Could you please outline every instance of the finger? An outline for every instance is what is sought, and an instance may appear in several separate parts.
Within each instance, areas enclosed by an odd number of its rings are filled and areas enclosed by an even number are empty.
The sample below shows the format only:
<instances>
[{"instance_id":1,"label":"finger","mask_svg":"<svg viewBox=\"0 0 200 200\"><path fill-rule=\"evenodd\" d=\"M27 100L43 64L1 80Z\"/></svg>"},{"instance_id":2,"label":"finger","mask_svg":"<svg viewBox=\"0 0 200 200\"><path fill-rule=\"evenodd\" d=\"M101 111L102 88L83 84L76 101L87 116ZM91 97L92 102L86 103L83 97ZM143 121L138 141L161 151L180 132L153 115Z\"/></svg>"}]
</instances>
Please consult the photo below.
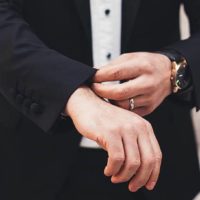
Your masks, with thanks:
<instances>
[{"instance_id":1,"label":"finger","mask_svg":"<svg viewBox=\"0 0 200 200\"><path fill-rule=\"evenodd\" d=\"M155 156L155 162L156 160L155 167L153 170L149 180L148 181L146 185L146 188L149 190L153 190L157 182L159 177L160 171L162 160L162 153L158 142L154 134L151 126L148 126L148 127L150 134L150 141L151 141Z\"/></svg>"},{"instance_id":2,"label":"finger","mask_svg":"<svg viewBox=\"0 0 200 200\"><path fill-rule=\"evenodd\" d=\"M107 144L108 157L107 166L105 167L104 174L107 176L112 176L117 174L120 170L124 163L125 159L125 154L122 140L119 135L119 137L112 138L112 139L108 145Z\"/></svg>"},{"instance_id":3,"label":"finger","mask_svg":"<svg viewBox=\"0 0 200 200\"><path fill-rule=\"evenodd\" d=\"M141 158L141 166L138 171L137 173L130 182L129 185L129 187L130 191L135 192L142 187L145 186L150 177L154 167L154 154L153 149L151 143L147 134L140 134L138 138L138 142Z\"/></svg>"},{"instance_id":4,"label":"finger","mask_svg":"<svg viewBox=\"0 0 200 200\"><path fill-rule=\"evenodd\" d=\"M104 67L97 71L94 77L93 81L97 83L111 81L128 80L138 76L140 73L141 75L141 68L139 65L138 61L129 60L124 62L115 64L113 63Z\"/></svg>"},{"instance_id":5,"label":"finger","mask_svg":"<svg viewBox=\"0 0 200 200\"><path fill-rule=\"evenodd\" d=\"M98 69L100 68L101 69L105 67L113 66L120 65L126 62L127 61L127 57L122 55L120 55L120 56L112 60L106 65L102 67L94 67Z\"/></svg>"},{"instance_id":6,"label":"finger","mask_svg":"<svg viewBox=\"0 0 200 200\"><path fill-rule=\"evenodd\" d=\"M141 103L138 103L138 101L135 101L135 107L133 111L131 111L138 115L142 117L143 117L150 114L154 110L152 106L147 106L149 105L145 106L146 105L142 106L143 104L144 103L139 104ZM129 100L124 100L126 101L110 101L111 104L112 102L112 104L127 110L130 110L130 105Z\"/></svg>"},{"instance_id":7,"label":"finger","mask_svg":"<svg viewBox=\"0 0 200 200\"><path fill-rule=\"evenodd\" d=\"M138 108L150 106L151 102L149 96L150 95L141 95L139 96L133 97L134 101L135 109ZM111 100L111 103L117 106L125 109L128 110L130 109L130 99L126 100L122 100L118 101Z\"/></svg>"},{"instance_id":8,"label":"finger","mask_svg":"<svg viewBox=\"0 0 200 200\"><path fill-rule=\"evenodd\" d=\"M129 110L130 105L129 104L129 100L124 100L118 101L110 100L110 104L111 102L112 104L127 110Z\"/></svg>"},{"instance_id":9,"label":"finger","mask_svg":"<svg viewBox=\"0 0 200 200\"><path fill-rule=\"evenodd\" d=\"M114 176L112 176L112 179L111 179L113 183L117 183L126 182L130 180L136 172L140 166L140 156L137 143L137 139L135 135L131 137L129 137L133 134L128 134L128 133L124 135L123 140L125 152L126 158L125 162L122 168L118 174Z\"/></svg>"},{"instance_id":10,"label":"finger","mask_svg":"<svg viewBox=\"0 0 200 200\"><path fill-rule=\"evenodd\" d=\"M156 162L155 166L150 177L148 182L147 182L145 187L149 190L153 190L155 187L157 183L159 177L160 171L160 164L162 163Z\"/></svg>"},{"instance_id":11,"label":"finger","mask_svg":"<svg viewBox=\"0 0 200 200\"><path fill-rule=\"evenodd\" d=\"M137 101L136 101L134 110L131 112L133 112L138 115L142 117L143 117L149 114L150 113L148 108L149 107L145 106L138 107ZM127 110L130 110L130 105L129 100L119 101L112 101L111 99L110 103L112 103L112 104ZM142 105L141 103L140 105Z\"/></svg>"},{"instance_id":12,"label":"finger","mask_svg":"<svg viewBox=\"0 0 200 200\"><path fill-rule=\"evenodd\" d=\"M95 93L99 96L103 98L105 98L113 100L122 100L127 99L144 94L148 92L147 89L146 84L144 84L143 79L144 78L136 78L136 79L125 82L121 84L106 85L104 84L96 83L92 84L92 88Z\"/></svg>"},{"instance_id":13,"label":"finger","mask_svg":"<svg viewBox=\"0 0 200 200\"><path fill-rule=\"evenodd\" d=\"M135 108L133 112L142 117L143 117L151 113L149 107L148 106L145 106L141 107Z\"/></svg>"}]
</instances>

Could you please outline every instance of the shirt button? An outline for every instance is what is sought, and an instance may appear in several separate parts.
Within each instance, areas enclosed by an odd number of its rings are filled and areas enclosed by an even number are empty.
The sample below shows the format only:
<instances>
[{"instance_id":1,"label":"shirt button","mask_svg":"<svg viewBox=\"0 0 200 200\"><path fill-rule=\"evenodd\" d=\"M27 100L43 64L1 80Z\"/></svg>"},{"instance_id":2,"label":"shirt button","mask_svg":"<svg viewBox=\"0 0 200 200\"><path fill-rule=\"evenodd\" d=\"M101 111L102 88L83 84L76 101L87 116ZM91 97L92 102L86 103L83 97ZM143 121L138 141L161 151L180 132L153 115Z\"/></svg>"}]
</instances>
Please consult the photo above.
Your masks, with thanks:
<instances>
[{"instance_id":1,"label":"shirt button","mask_svg":"<svg viewBox=\"0 0 200 200\"><path fill-rule=\"evenodd\" d=\"M106 56L108 60L110 60L112 56L112 54L110 53L108 53L107 56Z\"/></svg>"},{"instance_id":2,"label":"shirt button","mask_svg":"<svg viewBox=\"0 0 200 200\"><path fill-rule=\"evenodd\" d=\"M105 11L105 15L107 15L107 17L110 13L111 12L110 9L106 9Z\"/></svg>"}]
</instances>

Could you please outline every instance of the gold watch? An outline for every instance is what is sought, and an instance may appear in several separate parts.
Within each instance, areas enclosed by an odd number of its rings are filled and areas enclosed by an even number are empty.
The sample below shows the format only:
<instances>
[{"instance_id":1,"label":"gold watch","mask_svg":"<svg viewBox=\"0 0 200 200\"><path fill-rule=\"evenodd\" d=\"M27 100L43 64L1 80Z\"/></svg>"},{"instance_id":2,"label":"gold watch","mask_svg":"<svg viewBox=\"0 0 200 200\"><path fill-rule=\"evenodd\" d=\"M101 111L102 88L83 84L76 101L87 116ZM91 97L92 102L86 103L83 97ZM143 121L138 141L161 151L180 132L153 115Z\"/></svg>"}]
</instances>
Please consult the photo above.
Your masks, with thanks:
<instances>
[{"instance_id":1,"label":"gold watch","mask_svg":"<svg viewBox=\"0 0 200 200\"><path fill-rule=\"evenodd\" d=\"M188 79L185 79L185 73L187 69L188 63L187 65L187 61L183 58L181 60L177 62L178 61L172 61L171 79L172 87L172 91L173 93L177 93L180 90L184 89L188 85L186 80Z\"/></svg>"},{"instance_id":2,"label":"gold watch","mask_svg":"<svg viewBox=\"0 0 200 200\"><path fill-rule=\"evenodd\" d=\"M185 58L177 52L172 50L163 51L157 52L166 56L170 59L172 64L171 71L171 81L172 91L173 93L177 93L178 91L182 91L188 88L191 83L191 76L189 71L189 67L187 62Z\"/></svg>"}]
</instances>

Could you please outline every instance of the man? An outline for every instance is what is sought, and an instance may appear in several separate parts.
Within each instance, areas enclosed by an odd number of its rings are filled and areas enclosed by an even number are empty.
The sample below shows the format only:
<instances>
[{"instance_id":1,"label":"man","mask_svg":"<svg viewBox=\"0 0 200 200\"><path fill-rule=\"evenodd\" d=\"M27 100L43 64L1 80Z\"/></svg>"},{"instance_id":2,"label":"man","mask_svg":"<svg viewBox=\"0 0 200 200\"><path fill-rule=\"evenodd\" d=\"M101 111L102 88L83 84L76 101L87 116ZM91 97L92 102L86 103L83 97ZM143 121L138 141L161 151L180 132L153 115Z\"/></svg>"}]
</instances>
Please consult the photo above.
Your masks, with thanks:
<instances>
[{"instance_id":1,"label":"man","mask_svg":"<svg viewBox=\"0 0 200 200\"><path fill-rule=\"evenodd\" d=\"M1 128L2 175L1 181L2 189L1 194L4 199L78 199L87 197L89 199L167 199L192 199L199 190L199 172L191 121L189 115L189 109L193 106L199 107L199 86L198 51L200 39L198 35L200 1L185 2L191 21L193 36L187 41L175 44L179 39L178 16L180 1L117 1L59 1L53 0L49 1L17 0L10 1L0 0L0 54ZM179 93L166 98L170 94L171 58L176 65L183 56L188 61L193 82L189 81L184 86ZM158 177L161 159L161 153L150 124L136 114L145 115L150 113L159 105L161 106L146 118L152 123L163 152L164 160L161 176L156 189L152 192L137 190L143 186L150 190L154 188ZM82 135L99 143L108 153L108 162L104 172L106 176L110 176L113 183L129 182L129 189L135 193L129 193L126 184L114 185L101 174L106 161L106 155L102 150L94 149L95 144L80 136L75 130L74 126ZM97 71L85 65L98 67L107 63L103 58L98 60L98 57L107 57L107 61L117 57L120 53L142 51L151 52L161 50L163 52L151 53L124 54L108 66ZM98 82L113 81L113 80L125 82L114 86L99 85ZM94 91L100 96L113 100L115 104L126 109L119 108L104 101L95 95ZM105 27L101 23L101 11L97 8L102 8L104 17L112 18ZM122 18L122 38L120 46L120 22ZM145 77L136 87L134 81ZM92 85L94 93L89 87L92 80L97 83ZM159 93L155 87L155 83L164 83L158 87ZM61 112L69 116L62 120ZM139 66L137 74L134 70L135 66ZM154 77L160 77L153 84ZM137 100L136 96L141 96L141 101ZM170 50L163 50L167 45ZM146 96L152 100L147 102ZM126 111L127 108L134 112ZM171 14L169 18L168 8ZM176 73L172 73L174 79ZM109 35L113 36L108 40ZM176 85L172 84L175 90Z\"/></svg>"}]
</instances>

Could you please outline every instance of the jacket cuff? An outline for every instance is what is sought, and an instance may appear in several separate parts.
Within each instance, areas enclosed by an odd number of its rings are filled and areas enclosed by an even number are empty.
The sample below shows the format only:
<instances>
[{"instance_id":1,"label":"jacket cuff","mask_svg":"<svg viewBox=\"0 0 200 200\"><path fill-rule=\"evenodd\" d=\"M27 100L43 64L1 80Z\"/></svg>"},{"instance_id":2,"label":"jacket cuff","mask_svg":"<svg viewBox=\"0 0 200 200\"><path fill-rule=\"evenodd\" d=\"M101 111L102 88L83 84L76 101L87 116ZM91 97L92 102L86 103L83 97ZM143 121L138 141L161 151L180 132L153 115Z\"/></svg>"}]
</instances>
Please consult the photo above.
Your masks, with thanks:
<instances>
[{"instance_id":1,"label":"jacket cuff","mask_svg":"<svg viewBox=\"0 0 200 200\"><path fill-rule=\"evenodd\" d=\"M69 98L74 91L80 86L87 83L94 75L97 71L95 69L78 62L70 59L63 56L65 61L60 64L55 65L55 61L50 61L46 72L42 72L42 70L34 70L32 77L39 80L29 82L29 78L19 81L16 87L14 89L13 87L6 91L7 94L4 93L5 96L12 105L20 112L45 132L49 132L62 112Z\"/></svg>"}]
</instances>

